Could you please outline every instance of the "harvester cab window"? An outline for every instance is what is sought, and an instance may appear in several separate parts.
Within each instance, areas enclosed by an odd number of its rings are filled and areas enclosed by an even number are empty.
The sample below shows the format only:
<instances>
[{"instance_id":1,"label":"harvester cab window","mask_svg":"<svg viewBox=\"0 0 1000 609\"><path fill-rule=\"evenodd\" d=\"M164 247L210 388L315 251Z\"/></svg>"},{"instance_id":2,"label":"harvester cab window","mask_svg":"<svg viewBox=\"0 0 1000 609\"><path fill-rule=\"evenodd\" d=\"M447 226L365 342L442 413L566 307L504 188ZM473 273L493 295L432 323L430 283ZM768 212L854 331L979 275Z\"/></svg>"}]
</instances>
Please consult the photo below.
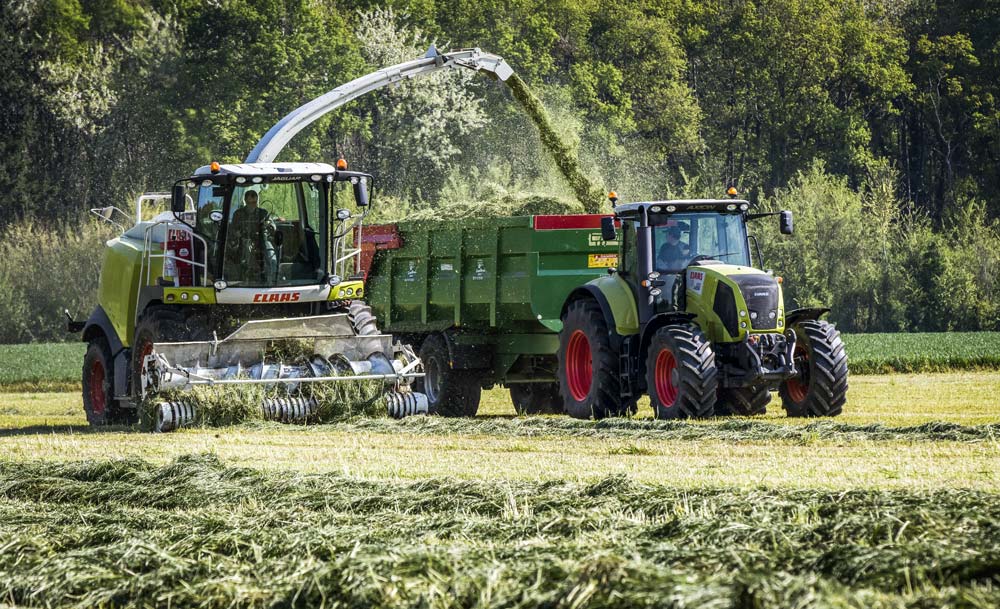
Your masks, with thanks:
<instances>
[{"instance_id":1,"label":"harvester cab window","mask_svg":"<svg viewBox=\"0 0 1000 609\"><path fill-rule=\"evenodd\" d=\"M319 234L313 228L317 221L323 197L323 188L320 184L298 181L281 181L234 188L230 210L230 223L225 245L224 277L229 283L249 287L265 287L315 284L322 280L325 273L320 255Z\"/></svg>"}]
</instances>

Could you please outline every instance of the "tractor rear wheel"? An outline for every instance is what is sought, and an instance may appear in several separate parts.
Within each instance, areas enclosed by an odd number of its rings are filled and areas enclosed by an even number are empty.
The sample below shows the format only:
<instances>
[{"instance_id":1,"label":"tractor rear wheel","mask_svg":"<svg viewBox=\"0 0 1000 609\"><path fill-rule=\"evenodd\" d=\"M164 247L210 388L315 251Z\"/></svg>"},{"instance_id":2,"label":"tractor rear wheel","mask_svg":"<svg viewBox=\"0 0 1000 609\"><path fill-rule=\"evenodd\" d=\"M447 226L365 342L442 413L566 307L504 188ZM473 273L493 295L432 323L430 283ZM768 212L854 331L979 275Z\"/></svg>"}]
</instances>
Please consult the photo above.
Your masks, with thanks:
<instances>
[{"instance_id":1,"label":"tractor rear wheel","mask_svg":"<svg viewBox=\"0 0 1000 609\"><path fill-rule=\"evenodd\" d=\"M794 359L798 375L781 383L779 390L784 409L789 417L806 417L835 416L840 414L846 401L848 381L847 355L839 333L833 325L825 321L811 320L798 323L794 328L796 339Z\"/></svg>"},{"instance_id":2,"label":"tractor rear wheel","mask_svg":"<svg viewBox=\"0 0 1000 609\"><path fill-rule=\"evenodd\" d=\"M122 421L121 410L115 402L113 392L113 361L109 345L105 337L99 336L90 340L84 359L82 374L83 400L84 409L88 422L91 426L101 426Z\"/></svg>"},{"instance_id":3,"label":"tractor rear wheel","mask_svg":"<svg viewBox=\"0 0 1000 609\"><path fill-rule=\"evenodd\" d=\"M646 381L651 404L657 419L706 418L714 415L718 381L714 351L700 329L693 325L668 325L659 329L651 340L646 359Z\"/></svg>"},{"instance_id":4,"label":"tractor rear wheel","mask_svg":"<svg viewBox=\"0 0 1000 609\"><path fill-rule=\"evenodd\" d=\"M630 409L632 404L620 405L620 387L618 354L612 347L604 314L597 302L591 299L581 299L570 304L563 318L563 328L559 335L558 364L559 390L564 411L572 417L582 419L599 419L620 414Z\"/></svg>"},{"instance_id":5,"label":"tractor rear wheel","mask_svg":"<svg viewBox=\"0 0 1000 609\"><path fill-rule=\"evenodd\" d=\"M719 389L717 402L715 408L717 415L753 416L766 414L766 406L771 402L771 393L767 386L751 386L747 387Z\"/></svg>"},{"instance_id":6,"label":"tractor rear wheel","mask_svg":"<svg viewBox=\"0 0 1000 609\"><path fill-rule=\"evenodd\" d=\"M425 376L414 383L416 391L424 393L428 399L430 413L448 417L472 417L476 415L481 398L481 383L479 378L467 371L456 370L451 367L448 348L444 338L439 335L433 335L424 340L419 353Z\"/></svg>"},{"instance_id":7,"label":"tractor rear wheel","mask_svg":"<svg viewBox=\"0 0 1000 609\"><path fill-rule=\"evenodd\" d=\"M518 415L561 414L562 403L558 383L519 383L510 385L511 400Z\"/></svg>"}]
</instances>

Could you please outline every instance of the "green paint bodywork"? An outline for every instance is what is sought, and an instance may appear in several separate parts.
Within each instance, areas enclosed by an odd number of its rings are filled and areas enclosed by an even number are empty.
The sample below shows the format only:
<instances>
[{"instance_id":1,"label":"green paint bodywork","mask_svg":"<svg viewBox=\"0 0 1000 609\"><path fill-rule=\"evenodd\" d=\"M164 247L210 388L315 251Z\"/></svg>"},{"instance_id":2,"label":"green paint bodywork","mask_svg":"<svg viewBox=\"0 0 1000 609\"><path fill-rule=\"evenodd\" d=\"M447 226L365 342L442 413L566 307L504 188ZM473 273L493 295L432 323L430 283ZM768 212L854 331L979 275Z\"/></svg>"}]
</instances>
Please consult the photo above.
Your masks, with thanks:
<instances>
[{"instance_id":1,"label":"green paint bodywork","mask_svg":"<svg viewBox=\"0 0 1000 609\"><path fill-rule=\"evenodd\" d=\"M747 312L748 308L744 297L736 283L728 278L733 275L747 275L756 274L768 276L765 272L752 267L729 265L713 265L709 266L693 266L688 268L688 272L695 271L704 273L704 283L700 294L693 290L689 281L686 293L686 311L696 315L695 320L711 342L741 342L748 333L780 333L784 331L784 309L781 283L778 284L778 306L777 327L773 329L754 329L752 320L747 316L741 316L739 320L747 323L747 328L738 327L737 336L731 336L718 316L713 309L716 292L720 283L726 283L732 288L738 312Z\"/></svg>"},{"instance_id":2,"label":"green paint bodywork","mask_svg":"<svg viewBox=\"0 0 1000 609\"><path fill-rule=\"evenodd\" d=\"M613 316L617 334L624 336L633 335L639 332L639 326L638 311L634 293L631 287L619 274L602 276L588 283L598 288L607 300Z\"/></svg>"},{"instance_id":3,"label":"green paint bodywork","mask_svg":"<svg viewBox=\"0 0 1000 609\"><path fill-rule=\"evenodd\" d=\"M114 330L125 347L132 345L134 338L134 329L139 291L143 241L123 236L107 241L107 246L100 276L98 300L108 317ZM162 273L162 259L151 259L150 277L159 277Z\"/></svg>"}]
</instances>

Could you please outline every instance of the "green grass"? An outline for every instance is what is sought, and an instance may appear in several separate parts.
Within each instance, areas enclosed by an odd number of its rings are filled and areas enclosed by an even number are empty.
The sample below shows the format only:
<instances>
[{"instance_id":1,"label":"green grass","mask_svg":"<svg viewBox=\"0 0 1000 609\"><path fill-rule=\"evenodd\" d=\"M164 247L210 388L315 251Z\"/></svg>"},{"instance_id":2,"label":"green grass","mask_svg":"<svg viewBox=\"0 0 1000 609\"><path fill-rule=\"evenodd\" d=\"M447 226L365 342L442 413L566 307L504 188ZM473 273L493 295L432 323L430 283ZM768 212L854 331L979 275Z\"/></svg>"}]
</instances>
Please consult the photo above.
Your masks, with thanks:
<instances>
[{"instance_id":1,"label":"green grass","mask_svg":"<svg viewBox=\"0 0 1000 609\"><path fill-rule=\"evenodd\" d=\"M1000 369L1000 331L974 333L857 334L844 335L849 357L849 366L852 374L881 374L895 372L943 372L957 370L977 370ZM0 345L0 391L54 391L79 388L82 363L85 347L82 343L54 343L56 344Z\"/></svg>"},{"instance_id":2,"label":"green grass","mask_svg":"<svg viewBox=\"0 0 1000 609\"><path fill-rule=\"evenodd\" d=\"M807 607L994 607L1000 604L1000 535L1000 501L997 494L964 490L843 491L710 488L680 489L665 484L644 484L613 475L589 482L431 479L416 481L374 481L338 474L306 475L227 467L212 455L193 455L159 466L140 460L56 464L32 462L0 465L0 600L21 606L376 607Z\"/></svg>"}]
</instances>

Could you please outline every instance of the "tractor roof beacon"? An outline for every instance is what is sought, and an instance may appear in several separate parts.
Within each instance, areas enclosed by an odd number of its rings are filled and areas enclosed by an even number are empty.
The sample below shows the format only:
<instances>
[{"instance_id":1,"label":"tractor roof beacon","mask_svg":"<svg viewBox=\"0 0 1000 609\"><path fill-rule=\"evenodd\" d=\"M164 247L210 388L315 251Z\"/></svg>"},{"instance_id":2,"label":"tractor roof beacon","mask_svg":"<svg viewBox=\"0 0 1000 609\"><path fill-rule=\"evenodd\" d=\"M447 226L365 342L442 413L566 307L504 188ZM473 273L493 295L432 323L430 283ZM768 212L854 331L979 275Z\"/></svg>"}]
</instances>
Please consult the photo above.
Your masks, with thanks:
<instances>
[{"instance_id":1,"label":"tractor roof beacon","mask_svg":"<svg viewBox=\"0 0 1000 609\"><path fill-rule=\"evenodd\" d=\"M295 135L324 114L360 96L397 81L454 68L469 68L506 80L513 72L503 59L474 48L441 54L432 47L424 57L377 71L343 85L298 108L274 125L240 164L209 163L175 183L170 193L148 193L138 198L134 217L112 206L91 210L100 218L121 228L122 234L109 242L103 262L97 307L85 322L69 322L69 331L80 332L88 345L83 370L84 407L90 424L137 423L140 403L165 389L187 389L195 386L258 383L287 389L259 405L266 419L301 421L314 419L318 405L310 388L316 384L366 379L384 382L386 407L393 416L428 412L427 397L410 389L410 381L423 375L412 349L379 332L370 309L364 302L365 286L361 269L363 222L370 205L371 175L347 170L347 163L277 163L272 161ZM167 431L193 422L198 416L190 402L156 402L156 430ZM294 362L270 361L263 355L292 340L298 349ZM334 209L336 190L347 185L353 190L355 209Z\"/></svg>"}]
</instances>

